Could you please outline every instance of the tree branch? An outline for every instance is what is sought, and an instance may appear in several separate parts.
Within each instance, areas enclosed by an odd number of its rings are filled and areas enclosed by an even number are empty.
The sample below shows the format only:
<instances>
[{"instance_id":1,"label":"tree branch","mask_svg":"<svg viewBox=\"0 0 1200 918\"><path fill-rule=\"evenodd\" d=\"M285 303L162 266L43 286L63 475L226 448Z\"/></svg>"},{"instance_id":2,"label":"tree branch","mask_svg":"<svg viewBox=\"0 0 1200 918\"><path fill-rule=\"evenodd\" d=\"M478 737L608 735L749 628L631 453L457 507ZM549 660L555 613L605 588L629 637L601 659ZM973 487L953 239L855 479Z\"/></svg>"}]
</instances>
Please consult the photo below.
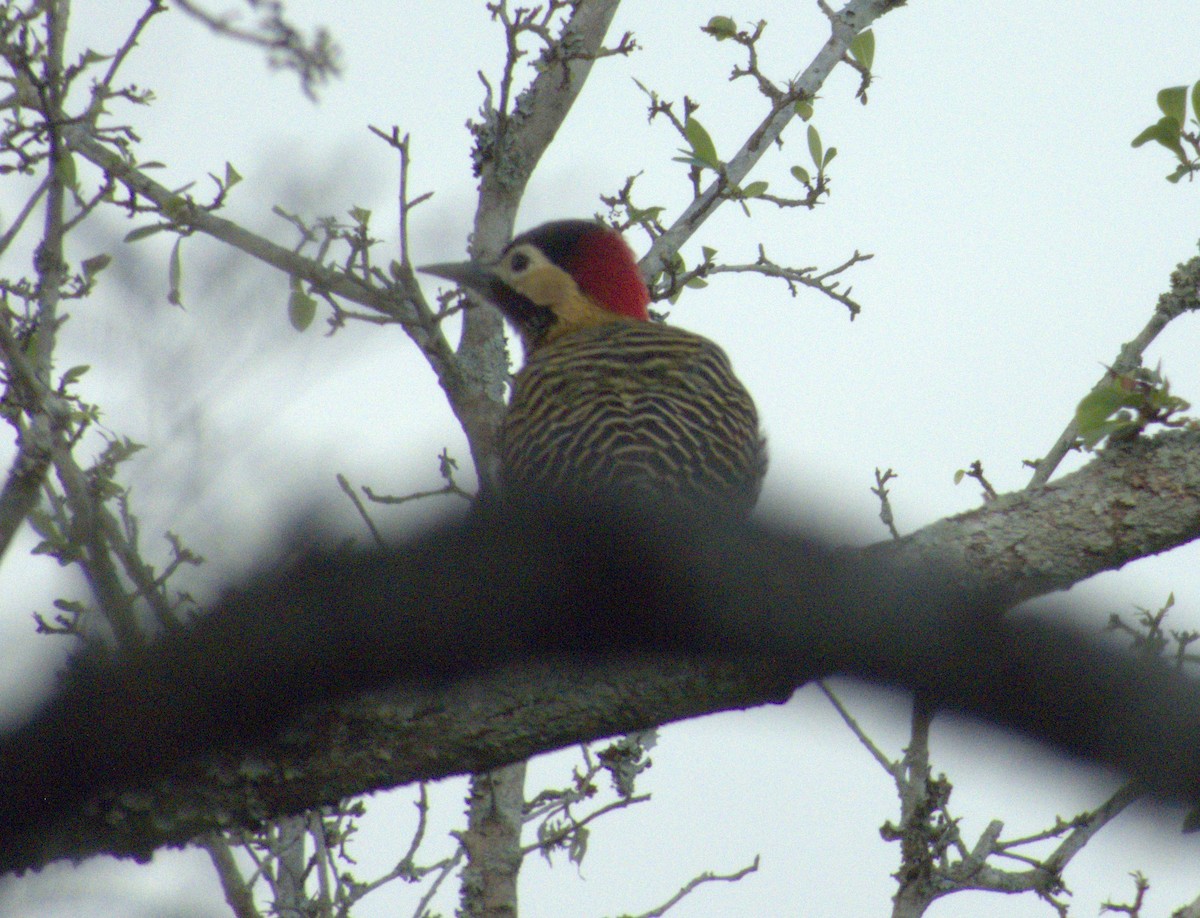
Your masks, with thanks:
<instances>
[{"instance_id":1,"label":"tree branch","mask_svg":"<svg viewBox=\"0 0 1200 918\"><path fill-rule=\"evenodd\" d=\"M1195 257L1177 266L1171 276L1169 290L1160 296L1153 314L1143 329L1132 339L1123 345L1117 357L1096 385L1103 385L1115 375L1127 374L1140 366L1143 353L1169 323L1186 312L1200 311L1200 257ZM1046 456L1036 462L1035 471L1027 487L1036 488L1046 483L1070 449L1075 446L1079 436L1079 427L1073 417Z\"/></svg>"},{"instance_id":2,"label":"tree branch","mask_svg":"<svg viewBox=\"0 0 1200 918\"><path fill-rule=\"evenodd\" d=\"M783 700L798 683L839 672L912 688L934 705L972 711L1079 754L1117 765L1159 792L1192 795L1200 784L1200 689L1172 667L1094 645L1060 626L998 614L1008 602L1064 584L1041 568L1038 532L1055 525L1077 541L1078 577L1194 538L1200 528L1200 432L1174 432L1107 452L1088 467L1041 491L1011 495L881 549L832 552L794 533L728 521L675 517L660 507L612 513L568 501L447 525L390 554L347 551L280 570L228 597L184 639L172 637L115 667L85 667L35 723L0 740L0 866L9 869L102 851L141 855L219 826L247 823L408 781L487 769L549 749L711 711ZM1130 537L1142 514L1163 514L1152 543ZM397 683L383 695L329 702L344 693ZM1092 508L1101 480L1117 495L1104 507ZM1103 543L1080 520L1108 519ZM192 758L212 744L224 746L215 760ZM1162 512L1171 503L1187 505L1178 516ZM949 564L930 554L941 544Z\"/></svg>"},{"instance_id":3,"label":"tree branch","mask_svg":"<svg viewBox=\"0 0 1200 918\"><path fill-rule=\"evenodd\" d=\"M741 187L745 178L770 147L779 141L784 130L797 115L794 104L803 99L813 99L834 67L843 59L855 37L880 17L894 9L904 5L904 0L851 0L841 10L830 15L831 35L809 65L789 85L788 92L775 101L768 115L752 133L735 156L726 164L723 173L692 201L666 232L656 238L640 263L644 274L651 278L669 269L673 259L683 245L715 211L721 199L721 192L730 187Z\"/></svg>"}]
</instances>

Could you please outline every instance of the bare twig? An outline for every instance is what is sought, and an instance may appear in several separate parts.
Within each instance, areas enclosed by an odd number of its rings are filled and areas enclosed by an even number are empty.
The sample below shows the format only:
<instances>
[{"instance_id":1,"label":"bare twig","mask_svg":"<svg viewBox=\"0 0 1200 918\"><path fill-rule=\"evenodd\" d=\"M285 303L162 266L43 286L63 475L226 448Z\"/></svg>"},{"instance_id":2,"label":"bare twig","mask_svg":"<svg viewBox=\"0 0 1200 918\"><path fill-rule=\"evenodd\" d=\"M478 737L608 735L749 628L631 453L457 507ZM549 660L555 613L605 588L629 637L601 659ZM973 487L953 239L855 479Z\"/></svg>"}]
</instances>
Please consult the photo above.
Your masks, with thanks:
<instances>
[{"instance_id":1,"label":"bare twig","mask_svg":"<svg viewBox=\"0 0 1200 918\"><path fill-rule=\"evenodd\" d=\"M205 10L192 0L174 0L175 5L217 34L268 51L270 67L294 70L299 76L303 92L315 100L317 86L340 74L339 51L326 27L318 27L309 40L283 17L284 5L278 0L255 0L250 8L263 11L260 21L251 28L238 25L235 14L216 15Z\"/></svg>"},{"instance_id":2,"label":"bare twig","mask_svg":"<svg viewBox=\"0 0 1200 918\"><path fill-rule=\"evenodd\" d=\"M900 535L895 525L893 512L890 502L890 492L886 485L898 475L890 468L883 472L876 468L875 472L876 486L871 488L871 492L877 496L880 502L880 518L894 539L899 539Z\"/></svg>"},{"instance_id":3,"label":"bare twig","mask_svg":"<svg viewBox=\"0 0 1200 918\"><path fill-rule=\"evenodd\" d=\"M752 863L741 869L729 874L718 874L711 872L706 872L697 876L687 883L674 895L662 905L633 917L634 918L660 918L672 908L702 885L711 882L738 882L746 876L758 870L760 860L757 855Z\"/></svg>"}]
</instances>

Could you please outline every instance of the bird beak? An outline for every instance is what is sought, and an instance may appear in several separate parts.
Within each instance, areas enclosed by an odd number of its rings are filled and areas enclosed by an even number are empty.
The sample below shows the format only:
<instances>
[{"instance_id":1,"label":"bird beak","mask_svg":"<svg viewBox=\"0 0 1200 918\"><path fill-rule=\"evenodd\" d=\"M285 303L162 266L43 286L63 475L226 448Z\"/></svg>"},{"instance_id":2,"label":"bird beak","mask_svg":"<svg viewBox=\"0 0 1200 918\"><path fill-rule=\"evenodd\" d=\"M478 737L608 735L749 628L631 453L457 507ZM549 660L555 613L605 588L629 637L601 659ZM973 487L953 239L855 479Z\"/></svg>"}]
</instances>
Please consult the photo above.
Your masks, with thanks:
<instances>
[{"instance_id":1,"label":"bird beak","mask_svg":"<svg viewBox=\"0 0 1200 918\"><path fill-rule=\"evenodd\" d=\"M429 265L418 268L418 271L453 281L463 287L487 296L492 293L501 282L496 276L476 262L466 261L467 262L444 263Z\"/></svg>"}]
</instances>

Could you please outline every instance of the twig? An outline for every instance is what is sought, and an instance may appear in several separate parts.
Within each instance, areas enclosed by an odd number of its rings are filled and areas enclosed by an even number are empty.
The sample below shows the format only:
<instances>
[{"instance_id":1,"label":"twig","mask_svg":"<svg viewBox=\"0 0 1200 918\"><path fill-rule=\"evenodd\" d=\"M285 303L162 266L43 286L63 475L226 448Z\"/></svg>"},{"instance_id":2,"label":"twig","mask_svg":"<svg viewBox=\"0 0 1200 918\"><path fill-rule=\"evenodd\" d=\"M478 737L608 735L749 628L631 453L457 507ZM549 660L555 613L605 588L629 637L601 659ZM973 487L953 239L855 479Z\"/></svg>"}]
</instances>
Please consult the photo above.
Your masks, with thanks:
<instances>
[{"instance_id":1,"label":"twig","mask_svg":"<svg viewBox=\"0 0 1200 918\"><path fill-rule=\"evenodd\" d=\"M875 472L876 486L871 488L871 492L877 496L880 501L880 519L888 529L893 539L899 539L900 535L894 523L894 516L890 501L887 483L897 477L896 473L890 468L883 472L876 468Z\"/></svg>"},{"instance_id":2,"label":"twig","mask_svg":"<svg viewBox=\"0 0 1200 918\"><path fill-rule=\"evenodd\" d=\"M705 872L697 876L687 883L673 896L662 905L632 918L660 918L697 888L705 883L714 882L738 882L746 876L758 870L760 859L756 854L753 863L731 874L718 874L711 872Z\"/></svg>"},{"instance_id":3,"label":"twig","mask_svg":"<svg viewBox=\"0 0 1200 918\"><path fill-rule=\"evenodd\" d=\"M818 680L816 684L820 691L825 695L851 731L864 747L889 775L896 777L900 769L900 765L888 758L860 726L857 721L841 701L829 688L825 680Z\"/></svg>"},{"instance_id":4,"label":"twig","mask_svg":"<svg viewBox=\"0 0 1200 918\"><path fill-rule=\"evenodd\" d=\"M739 187L768 149L779 141L784 130L796 116L795 102L814 98L830 73L844 57L855 37L877 19L902 4L889 0L851 0L840 12L827 11L831 24L831 36L811 62L789 85L788 91L778 100L731 160L726 164L722 174L691 202L666 232L655 240L640 263L644 274L653 277L668 268L683 245L715 211L725 189L730 186Z\"/></svg>"},{"instance_id":5,"label":"twig","mask_svg":"<svg viewBox=\"0 0 1200 918\"><path fill-rule=\"evenodd\" d=\"M1200 256L1178 265L1171 275L1169 290L1160 295L1154 313L1141 331L1122 347L1117 357L1096 385L1102 386L1115 375L1128 373L1140 366L1143 353L1172 320L1187 312L1200 310ZM1075 443L1080 432L1074 416L1044 458L1026 463L1034 467L1034 473L1026 488L1031 489L1044 485Z\"/></svg>"}]
</instances>

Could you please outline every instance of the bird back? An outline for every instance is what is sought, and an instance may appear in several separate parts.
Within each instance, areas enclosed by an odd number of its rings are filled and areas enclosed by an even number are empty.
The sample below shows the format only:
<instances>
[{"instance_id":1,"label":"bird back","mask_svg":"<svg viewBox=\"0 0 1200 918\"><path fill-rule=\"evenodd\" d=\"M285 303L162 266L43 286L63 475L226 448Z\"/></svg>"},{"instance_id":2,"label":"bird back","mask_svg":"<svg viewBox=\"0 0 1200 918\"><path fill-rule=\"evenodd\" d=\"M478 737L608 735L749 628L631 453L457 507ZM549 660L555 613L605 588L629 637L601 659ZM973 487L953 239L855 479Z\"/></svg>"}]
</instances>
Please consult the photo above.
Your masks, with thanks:
<instances>
[{"instance_id":1,"label":"bird back","mask_svg":"<svg viewBox=\"0 0 1200 918\"><path fill-rule=\"evenodd\" d=\"M716 502L734 511L749 512L757 498L767 460L754 401L734 374L726 354L718 345L700 335L660 323L623 321L574 331L531 353L514 379L510 406L500 433L501 484L505 491L536 492L552 489L677 499L703 508Z\"/></svg>"}]
</instances>

